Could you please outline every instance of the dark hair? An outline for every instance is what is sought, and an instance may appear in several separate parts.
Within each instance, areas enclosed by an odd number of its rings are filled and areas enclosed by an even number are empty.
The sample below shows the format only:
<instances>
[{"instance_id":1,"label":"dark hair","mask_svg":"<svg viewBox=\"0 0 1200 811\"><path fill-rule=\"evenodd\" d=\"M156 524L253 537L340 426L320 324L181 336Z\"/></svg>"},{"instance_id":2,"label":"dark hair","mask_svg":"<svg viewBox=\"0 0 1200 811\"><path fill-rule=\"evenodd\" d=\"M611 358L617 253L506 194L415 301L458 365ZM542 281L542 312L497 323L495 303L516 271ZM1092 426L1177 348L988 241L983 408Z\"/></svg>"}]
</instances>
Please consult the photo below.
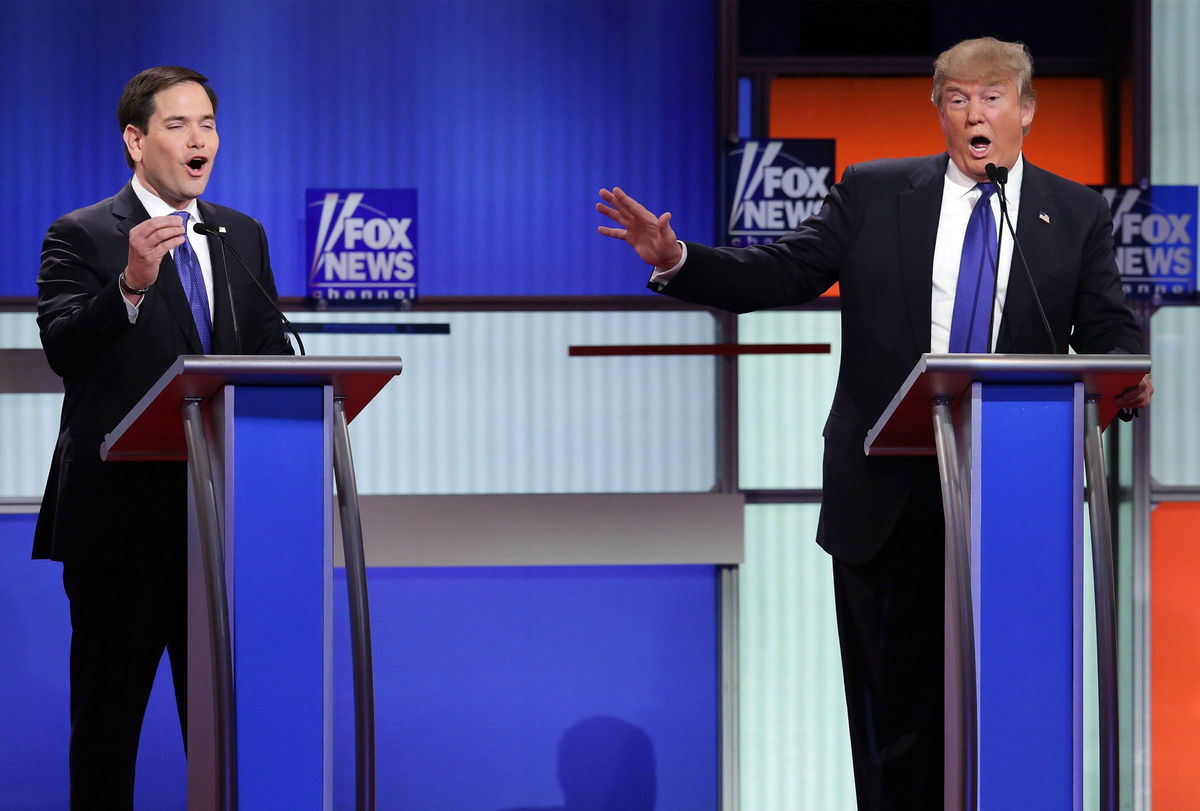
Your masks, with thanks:
<instances>
[{"instance_id":1,"label":"dark hair","mask_svg":"<svg viewBox=\"0 0 1200 811\"><path fill-rule=\"evenodd\" d=\"M206 77L195 71L179 66L160 66L147 69L136 75L126 85L120 98L117 114L122 134L128 125L132 125L142 132L147 132L149 121L155 111L155 96L163 90L181 83L194 82L202 86L209 98L215 115L217 104L217 97L213 89L208 86ZM135 164L126 146L125 157L130 170L135 168Z\"/></svg>"}]
</instances>

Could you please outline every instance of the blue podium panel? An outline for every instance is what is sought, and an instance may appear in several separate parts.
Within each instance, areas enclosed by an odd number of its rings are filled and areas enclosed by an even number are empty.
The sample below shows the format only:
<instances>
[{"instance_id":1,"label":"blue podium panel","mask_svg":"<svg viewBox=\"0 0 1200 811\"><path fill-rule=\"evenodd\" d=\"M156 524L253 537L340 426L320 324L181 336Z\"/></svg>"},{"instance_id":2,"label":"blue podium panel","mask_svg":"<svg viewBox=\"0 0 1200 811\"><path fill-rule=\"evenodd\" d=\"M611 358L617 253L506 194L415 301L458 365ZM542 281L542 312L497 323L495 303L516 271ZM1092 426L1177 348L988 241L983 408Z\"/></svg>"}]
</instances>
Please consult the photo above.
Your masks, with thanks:
<instances>
[{"instance_id":1,"label":"blue podium panel","mask_svg":"<svg viewBox=\"0 0 1200 811\"><path fill-rule=\"evenodd\" d=\"M332 442L322 422L333 401L328 387L239 387L232 396L232 462L227 471L227 543L237 715L237 756L239 807L304 809L330 807L332 795L332 634L331 613L332 581L331 464Z\"/></svg>"},{"instance_id":2,"label":"blue podium panel","mask_svg":"<svg viewBox=\"0 0 1200 811\"><path fill-rule=\"evenodd\" d=\"M979 808L1081 808L1082 799L1082 406L1082 384L1030 386L986 384L974 400L979 412L972 477L977 512L972 516L977 653L979 732Z\"/></svg>"},{"instance_id":3,"label":"blue podium panel","mask_svg":"<svg viewBox=\"0 0 1200 811\"><path fill-rule=\"evenodd\" d=\"M526 811L568 808L715 811L719 805L719 696L718 569L705 565L454 568L371 568L369 574L374 644L377 729L378 803L381 809L478 809L482 811ZM335 808L353 804L352 731L349 656L338 642L336 720L338 741ZM345 611L336 611L338 639L347 639ZM337 605L343 604L344 572L336 573Z\"/></svg>"}]
</instances>

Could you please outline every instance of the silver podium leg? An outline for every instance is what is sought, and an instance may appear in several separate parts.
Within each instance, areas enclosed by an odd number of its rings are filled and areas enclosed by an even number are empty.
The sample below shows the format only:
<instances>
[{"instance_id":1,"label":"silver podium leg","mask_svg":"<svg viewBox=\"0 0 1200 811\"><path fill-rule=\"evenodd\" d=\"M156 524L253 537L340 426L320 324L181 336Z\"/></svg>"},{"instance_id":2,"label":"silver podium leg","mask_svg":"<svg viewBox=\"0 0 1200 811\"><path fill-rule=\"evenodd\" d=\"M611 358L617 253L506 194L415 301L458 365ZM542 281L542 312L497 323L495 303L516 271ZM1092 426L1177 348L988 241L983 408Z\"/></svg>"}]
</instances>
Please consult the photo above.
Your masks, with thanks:
<instances>
[{"instance_id":1,"label":"silver podium leg","mask_svg":"<svg viewBox=\"0 0 1200 811\"><path fill-rule=\"evenodd\" d=\"M361 519L356 482L343 397L334 397L334 469L339 507L347 581L354 680L356 775L356 808L360 811L375 811L375 736L372 651L368 599Z\"/></svg>"},{"instance_id":2,"label":"silver podium leg","mask_svg":"<svg viewBox=\"0 0 1200 811\"><path fill-rule=\"evenodd\" d=\"M213 666L214 707L216 719L217 808L227 811L237 811L236 723L230 628L222 537L211 461L199 399L187 398L182 406L190 472L197 515L209 629L210 655Z\"/></svg>"},{"instance_id":3,"label":"silver podium leg","mask_svg":"<svg viewBox=\"0 0 1200 811\"><path fill-rule=\"evenodd\" d=\"M1111 520L1096 398L1088 397L1084 406L1085 428L1085 463L1092 547L1096 619L1100 754L1099 760L1100 782L1100 808L1104 811L1115 811L1119 803L1118 705L1117 677L1116 598Z\"/></svg>"},{"instance_id":4,"label":"silver podium leg","mask_svg":"<svg viewBox=\"0 0 1200 811\"><path fill-rule=\"evenodd\" d=\"M939 466L945 524L946 611L945 615L946 655L945 784L945 808L973 811L977 808L977 728L975 648L970 563L969 508L963 485L949 399L936 398L932 406L933 426Z\"/></svg>"}]
</instances>

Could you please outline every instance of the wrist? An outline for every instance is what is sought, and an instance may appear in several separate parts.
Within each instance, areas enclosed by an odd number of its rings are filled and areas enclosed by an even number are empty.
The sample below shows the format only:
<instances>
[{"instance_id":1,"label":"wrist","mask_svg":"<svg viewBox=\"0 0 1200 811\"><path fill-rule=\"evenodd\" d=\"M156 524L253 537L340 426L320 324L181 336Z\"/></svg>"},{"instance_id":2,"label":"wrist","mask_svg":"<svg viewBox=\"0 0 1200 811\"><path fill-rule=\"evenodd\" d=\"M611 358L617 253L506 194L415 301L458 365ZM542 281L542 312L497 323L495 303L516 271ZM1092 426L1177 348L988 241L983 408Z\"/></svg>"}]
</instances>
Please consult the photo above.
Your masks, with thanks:
<instances>
[{"instance_id":1,"label":"wrist","mask_svg":"<svg viewBox=\"0 0 1200 811\"><path fill-rule=\"evenodd\" d=\"M122 292L130 296L141 296L147 293L150 288L150 284L145 287L139 287L132 285L128 282L124 270L119 275L118 280L119 286Z\"/></svg>"}]
</instances>

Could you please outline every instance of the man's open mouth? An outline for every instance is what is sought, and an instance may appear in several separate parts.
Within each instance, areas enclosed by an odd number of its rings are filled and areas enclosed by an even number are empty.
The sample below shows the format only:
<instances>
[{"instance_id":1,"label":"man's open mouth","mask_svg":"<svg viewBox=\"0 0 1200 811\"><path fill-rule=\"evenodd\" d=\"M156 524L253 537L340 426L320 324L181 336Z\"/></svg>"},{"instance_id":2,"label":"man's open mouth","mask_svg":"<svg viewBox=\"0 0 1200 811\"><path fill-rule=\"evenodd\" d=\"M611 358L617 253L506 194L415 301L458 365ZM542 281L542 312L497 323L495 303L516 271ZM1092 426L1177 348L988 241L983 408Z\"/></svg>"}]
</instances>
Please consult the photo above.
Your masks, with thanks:
<instances>
[{"instance_id":1,"label":"man's open mouth","mask_svg":"<svg viewBox=\"0 0 1200 811\"><path fill-rule=\"evenodd\" d=\"M975 157L982 157L986 156L989 150L991 143L990 139L984 136L976 136L971 139L969 144L970 150Z\"/></svg>"},{"instance_id":2,"label":"man's open mouth","mask_svg":"<svg viewBox=\"0 0 1200 811\"><path fill-rule=\"evenodd\" d=\"M189 173L195 176L200 176L203 172L203 170L208 161L207 157L197 156L188 161L185 165L189 169Z\"/></svg>"}]
</instances>

